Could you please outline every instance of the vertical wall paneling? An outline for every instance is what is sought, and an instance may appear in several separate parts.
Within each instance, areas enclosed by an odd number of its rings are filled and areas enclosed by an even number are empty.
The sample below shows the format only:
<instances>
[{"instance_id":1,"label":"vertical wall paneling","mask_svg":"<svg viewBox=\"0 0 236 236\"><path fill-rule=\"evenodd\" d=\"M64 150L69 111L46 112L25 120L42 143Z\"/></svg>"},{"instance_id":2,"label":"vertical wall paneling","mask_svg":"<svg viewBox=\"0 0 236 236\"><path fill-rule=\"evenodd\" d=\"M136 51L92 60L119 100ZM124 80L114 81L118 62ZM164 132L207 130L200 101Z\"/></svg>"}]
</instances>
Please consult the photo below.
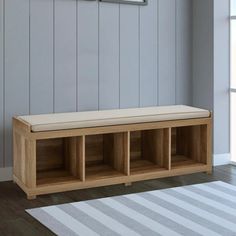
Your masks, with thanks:
<instances>
[{"instance_id":1,"label":"vertical wall paneling","mask_svg":"<svg viewBox=\"0 0 236 236\"><path fill-rule=\"evenodd\" d=\"M3 149L4 142L4 111L4 0L0 0L0 168L3 167L4 162L3 158L4 154L4 147Z\"/></svg>"},{"instance_id":2,"label":"vertical wall paneling","mask_svg":"<svg viewBox=\"0 0 236 236\"><path fill-rule=\"evenodd\" d=\"M209 93L209 88L212 83L212 58L210 57L212 50L210 43L212 39L212 21L209 16L212 0L149 0L148 5L144 6L104 3L96 1L70 0L0 0L0 166L12 166L12 139L11 124L13 115L74 111L120 108L160 105L179 103L191 104L192 96L194 105L205 105L207 109L212 103ZM193 87L191 72L193 62ZM191 6L193 1L193 21ZM192 40L194 49L192 54ZM203 96L198 95L199 90Z\"/></svg>"},{"instance_id":3,"label":"vertical wall paneling","mask_svg":"<svg viewBox=\"0 0 236 236\"><path fill-rule=\"evenodd\" d=\"M79 34L78 43L78 106L78 110L82 111L85 110L98 110L98 23L99 25L98 16L98 2L80 1L78 3L78 36Z\"/></svg>"},{"instance_id":4,"label":"vertical wall paneling","mask_svg":"<svg viewBox=\"0 0 236 236\"><path fill-rule=\"evenodd\" d=\"M55 34L54 45L54 50L55 59L54 57L55 69L54 73L55 87L54 89L55 93L55 112L59 112L76 111L76 47L76 0L64 1L66 0L55 0L54 30Z\"/></svg>"},{"instance_id":5,"label":"vertical wall paneling","mask_svg":"<svg viewBox=\"0 0 236 236\"><path fill-rule=\"evenodd\" d=\"M29 113L29 0L6 0L5 3L5 155L6 161L5 159L6 166L12 166L12 127L11 129L12 118L14 115L27 114Z\"/></svg>"},{"instance_id":6,"label":"vertical wall paneling","mask_svg":"<svg viewBox=\"0 0 236 236\"><path fill-rule=\"evenodd\" d=\"M100 3L99 14L99 109L104 109L119 108L119 4Z\"/></svg>"},{"instance_id":7,"label":"vertical wall paneling","mask_svg":"<svg viewBox=\"0 0 236 236\"><path fill-rule=\"evenodd\" d=\"M49 113L53 112L53 1L49 0L31 0L30 5L30 113L33 114ZM63 72L63 76L65 75Z\"/></svg>"},{"instance_id":8,"label":"vertical wall paneling","mask_svg":"<svg viewBox=\"0 0 236 236\"><path fill-rule=\"evenodd\" d=\"M192 80L190 79L192 75L192 55L191 51L192 47L192 20L191 22L192 14L192 1L186 0L176 0L176 104L186 104L188 105L192 103ZM186 67L187 63L190 65Z\"/></svg>"},{"instance_id":9,"label":"vertical wall paneling","mask_svg":"<svg viewBox=\"0 0 236 236\"><path fill-rule=\"evenodd\" d=\"M140 106L153 106L157 105L157 90L158 74L157 76L158 54L158 23L157 18L158 2L157 0L149 1L148 5L140 8Z\"/></svg>"},{"instance_id":10,"label":"vertical wall paneling","mask_svg":"<svg viewBox=\"0 0 236 236\"><path fill-rule=\"evenodd\" d=\"M139 34L139 7L132 5L122 5L121 3L120 8L120 108L135 107L139 107L139 94L140 90L139 85L140 81L139 74L139 39L140 41Z\"/></svg>"},{"instance_id":11,"label":"vertical wall paneling","mask_svg":"<svg viewBox=\"0 0 236 236\"><path fill-rule=\"evenodd\" d=\"M159 18L159 73L159 101L160 105L166 105L175 104L175 88L176 83L175 79L176 73L175 74L176 68L175 52L176 48L175 46L176 40L175 41L176 27L176 19L175 15L176 11L176 0L159 0L159 10L158 14Z\"/></svg>"}]
</instances>

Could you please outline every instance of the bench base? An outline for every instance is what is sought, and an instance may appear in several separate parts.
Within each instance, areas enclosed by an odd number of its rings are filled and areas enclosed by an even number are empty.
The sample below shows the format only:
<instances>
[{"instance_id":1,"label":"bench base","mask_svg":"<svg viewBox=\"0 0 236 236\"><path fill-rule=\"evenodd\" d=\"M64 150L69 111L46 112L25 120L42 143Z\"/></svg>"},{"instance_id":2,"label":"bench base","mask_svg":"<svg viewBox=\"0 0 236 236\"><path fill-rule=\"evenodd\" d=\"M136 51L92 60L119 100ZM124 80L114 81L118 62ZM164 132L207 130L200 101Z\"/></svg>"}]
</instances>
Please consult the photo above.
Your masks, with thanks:
<instances>
[{"instance_id":1,"label":"bench base","mask_svg":"<svg viewBox=\"0 0 236 236\"><path fill-rule=\"evenodd\" d=\"M212 173L211 133L212 121L211 117L207 118L194 119L148 123L80 129L46 132L41 132L33 133L20 121L15 119L13 123L14 165L14 180L23 190L26 193L29 200L35 199L39 195L110 185L123 184L128 187L133 183L139 181L203 172Z\"/></svg>"}]
</instances>

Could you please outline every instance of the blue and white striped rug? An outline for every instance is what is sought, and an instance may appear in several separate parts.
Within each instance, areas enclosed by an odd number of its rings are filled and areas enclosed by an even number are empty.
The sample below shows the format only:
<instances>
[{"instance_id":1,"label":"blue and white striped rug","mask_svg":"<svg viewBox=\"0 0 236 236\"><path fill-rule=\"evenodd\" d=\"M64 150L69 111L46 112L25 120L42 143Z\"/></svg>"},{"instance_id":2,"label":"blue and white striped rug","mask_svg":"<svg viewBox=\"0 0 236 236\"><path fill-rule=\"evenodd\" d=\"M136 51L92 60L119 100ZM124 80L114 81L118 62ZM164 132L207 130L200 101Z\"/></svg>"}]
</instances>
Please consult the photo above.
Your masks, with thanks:
<instances>
[{"instance_id":1,"label":"blue and white striped rug","mask_svg":"<svg viewBox=\"0 0 236 236\"><path fill-rule=\"evenodd\" d=\"M45 207L28 210L26 211L57 235L66 236L78 235L85 236L94 236L98 235L105 236L114 236L118 235L131 236L141 235L146 236L162 235L167 236L177 236L181 235L192 236L198 235L213 236L220 236L224 235L229 236L236 235L236 187L222 182L213 182L209 183L174 188L120 196L80 202L55 206Z\"/></svg>"}]
</instances>

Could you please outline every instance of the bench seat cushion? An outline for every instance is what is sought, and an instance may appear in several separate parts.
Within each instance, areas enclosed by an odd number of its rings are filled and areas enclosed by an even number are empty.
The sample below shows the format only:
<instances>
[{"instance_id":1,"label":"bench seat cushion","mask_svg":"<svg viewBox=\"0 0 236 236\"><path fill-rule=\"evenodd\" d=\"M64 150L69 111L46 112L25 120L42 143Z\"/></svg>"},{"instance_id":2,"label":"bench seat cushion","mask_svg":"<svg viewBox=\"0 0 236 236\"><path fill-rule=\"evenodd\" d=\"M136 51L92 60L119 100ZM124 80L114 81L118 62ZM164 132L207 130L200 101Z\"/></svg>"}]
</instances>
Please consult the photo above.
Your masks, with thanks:
<instances>
[{"instance_id":1,"label":"bench seat cushion","mask_svg":"<svg viewBox=\"0 0 236 236\"><path fill-rule=\"evenodd\" d=\"M163 106L140 108L125 109L109 110L99 111L79 112L67 113L47 114L39 115L19 116L18 119L22 120L30 125L33 132L51 131L80 128L96 127L100 126L117 125L137 123L150 122L176 120L183 119L200 118L209 117L211 113L207 110L201 109L193 107L181 105L176 105L172 106Z\"/></svg>"}]
</instances>

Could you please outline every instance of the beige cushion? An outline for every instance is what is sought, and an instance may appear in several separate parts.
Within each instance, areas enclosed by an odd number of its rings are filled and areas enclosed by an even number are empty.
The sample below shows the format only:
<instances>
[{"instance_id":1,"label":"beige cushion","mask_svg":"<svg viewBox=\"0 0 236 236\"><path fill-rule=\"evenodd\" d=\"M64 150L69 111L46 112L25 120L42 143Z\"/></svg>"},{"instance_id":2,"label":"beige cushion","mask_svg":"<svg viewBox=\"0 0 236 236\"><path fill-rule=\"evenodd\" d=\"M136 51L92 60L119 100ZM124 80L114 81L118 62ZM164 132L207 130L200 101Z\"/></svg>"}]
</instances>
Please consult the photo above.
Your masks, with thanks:
<instances>
[{"instance_id":1,"label":"beige cushion","mask_svg":"<svg viewBox=\"0 0 236 236\"><path fill-rule=\"evenodd\" d=\"M116 125L136 123L150 122L172 120L186 119L197 118L209 117L210 111L197 108L181 105L176 105L174 106L167 106L149 107L143 108L121 109L113 110L95 111L83 112L63 113L51 114L37 115L23 116L17 117L20 119L30 124L32 132L47 131L52 131L59 130L101 126Z\"/></svg>"}]
</instances>

